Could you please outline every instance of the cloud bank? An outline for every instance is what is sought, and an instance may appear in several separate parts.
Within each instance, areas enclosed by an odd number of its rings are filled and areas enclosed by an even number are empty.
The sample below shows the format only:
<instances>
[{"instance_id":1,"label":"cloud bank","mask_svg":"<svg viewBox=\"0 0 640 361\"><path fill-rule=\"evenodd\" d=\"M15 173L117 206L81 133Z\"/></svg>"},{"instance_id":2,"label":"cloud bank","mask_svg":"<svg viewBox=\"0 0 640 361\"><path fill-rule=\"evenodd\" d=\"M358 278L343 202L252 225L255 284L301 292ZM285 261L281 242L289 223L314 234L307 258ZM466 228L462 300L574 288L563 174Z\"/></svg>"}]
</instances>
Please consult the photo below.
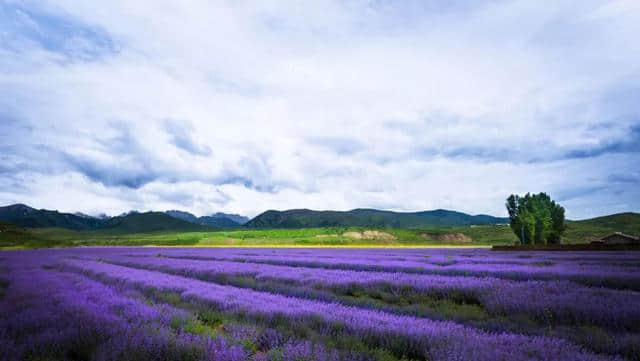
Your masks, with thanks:
<instances>
[{"instance_id":1,"label":"cloud bank","mask_svg":"<svg viewBox=\"0 0 640 361\"><path fill-rule=\"evenodd\" d=\"M640 42L640 5L636 0L592 1L560 1L543 5L535 1L316 1L312 2L278 1L113 1L85 4L70 0L6 1L0 2L0 203L24 202L40 208L115 214L131 209L186 209L199 215L222 211L254 215L267 209L307 208L344 210L363 206L404 211L445 208L474 213L504 214L504 199L511 193L546 191L561 201L571 219L640 209Z\"/></svg>"}]
</instances>

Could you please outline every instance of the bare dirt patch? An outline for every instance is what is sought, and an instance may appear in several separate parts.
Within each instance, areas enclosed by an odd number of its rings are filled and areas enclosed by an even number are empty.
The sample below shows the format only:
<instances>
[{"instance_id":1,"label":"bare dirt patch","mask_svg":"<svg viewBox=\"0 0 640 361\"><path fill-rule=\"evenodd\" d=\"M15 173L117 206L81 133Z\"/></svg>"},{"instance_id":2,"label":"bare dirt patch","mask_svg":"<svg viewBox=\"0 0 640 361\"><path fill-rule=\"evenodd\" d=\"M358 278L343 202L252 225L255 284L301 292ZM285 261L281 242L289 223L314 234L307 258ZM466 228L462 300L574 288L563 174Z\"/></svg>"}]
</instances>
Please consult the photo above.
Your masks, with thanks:
<instances>
[{"instance_id":1,"label":"bare dirt patch","mask_svg":"<svg viewBox=\"0 0 640 361\"><path fill-rule=\"evenodd\" d=\"M426 239L429 240L442 242L461 243L468 243L472 242L472 238L465 235L461 233L447 233L443 234L431 233L422 233L421 236Z\"/></svg>"},{"instance_id":2,"label":"bare dirt patch","mask_svg":"<svg viewBox=\"0 0 640 361\"><path fill-rule=\"evenodd\" d=\"M342 233L343 237L355 239L374 240L387 241L387 242L396 240L398 238L393 235L389 233L380 231L372 230L366 230L362 232L353 231Z\"/></svg>"}]
</instances>

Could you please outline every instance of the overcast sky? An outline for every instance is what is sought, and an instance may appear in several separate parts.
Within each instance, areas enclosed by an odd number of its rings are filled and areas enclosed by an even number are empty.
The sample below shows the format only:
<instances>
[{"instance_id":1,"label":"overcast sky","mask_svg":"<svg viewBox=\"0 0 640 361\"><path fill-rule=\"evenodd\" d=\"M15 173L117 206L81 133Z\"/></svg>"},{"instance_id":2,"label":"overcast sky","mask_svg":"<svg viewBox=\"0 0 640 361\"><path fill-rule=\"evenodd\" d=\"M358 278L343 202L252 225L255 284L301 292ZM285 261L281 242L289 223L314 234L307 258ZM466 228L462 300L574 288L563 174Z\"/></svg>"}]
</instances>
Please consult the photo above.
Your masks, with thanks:
<instances>
[{"instance_id":1,"label":"overcast sky","mask_svg":"<svg viewBox=\"0 0 640 361\"><path fill-rule=\"evenodd\" d=\"M129 210L182 209L201 215L221 210L253 216L265 210L299 208L346 210L361 207L406 211L446 208L472 213L505 214L504 201L508 194L545 191L567 208L567 217L576 219L640 209L640 1L538 1L326 0L304 1L154 1L0 0L0 205L21 202L38 208L113 214Z\"/></svg>"}]
</instances>

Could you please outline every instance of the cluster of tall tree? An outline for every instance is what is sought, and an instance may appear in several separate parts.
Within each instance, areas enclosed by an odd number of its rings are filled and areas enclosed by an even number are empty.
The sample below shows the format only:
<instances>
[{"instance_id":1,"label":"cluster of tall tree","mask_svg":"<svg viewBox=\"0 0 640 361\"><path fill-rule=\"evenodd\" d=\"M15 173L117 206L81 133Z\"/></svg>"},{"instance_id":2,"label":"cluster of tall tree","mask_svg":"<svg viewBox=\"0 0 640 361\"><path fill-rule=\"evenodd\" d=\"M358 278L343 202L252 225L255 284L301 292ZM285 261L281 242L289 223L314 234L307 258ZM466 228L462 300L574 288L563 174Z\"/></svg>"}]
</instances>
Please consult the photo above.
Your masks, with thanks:
<instances>
[{"instance_id":1,"label":"cluster of tall tree","mask_svg":"<svg viewBox=\"0 0 640 361\"><path fill-rule=\"evenodd\" d=\"M565 221L564 208L551 199L546 193L532 194L528 193L524 196L512 195L507 198L506 206L509 214L510 222L510 226L519 239L521 244L525 245L542 244L559 244L562 234L566 228Z\"/></svg>"}]
</instances>

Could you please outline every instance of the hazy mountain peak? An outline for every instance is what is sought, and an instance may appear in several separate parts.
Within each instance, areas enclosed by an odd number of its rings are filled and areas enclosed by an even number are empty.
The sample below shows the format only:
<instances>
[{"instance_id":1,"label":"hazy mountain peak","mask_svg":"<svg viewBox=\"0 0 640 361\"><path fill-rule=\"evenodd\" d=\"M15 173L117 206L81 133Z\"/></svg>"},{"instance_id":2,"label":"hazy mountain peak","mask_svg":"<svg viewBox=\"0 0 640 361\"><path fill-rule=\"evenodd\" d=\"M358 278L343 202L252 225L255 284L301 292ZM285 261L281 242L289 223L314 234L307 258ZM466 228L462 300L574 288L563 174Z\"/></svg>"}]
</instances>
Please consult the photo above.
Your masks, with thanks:
<instances>
[{"instance_id":1,"label":"hazy mountain peak","mask_svg":"<svg viewBox=\"0 0 640 361\"><path fill-rule=\"evenodd\" d=\"M165 211L165 213L175 218L176 218L188 221L193 223L197 223L198 217L190 213L185 211L175 210L167 210L169 211Z\"/></svg>"},{"instance_id":2,"label":"hazy mountain peak","mask_svg":"<svg viewBox=\"0 0 640 361\"><path fill-rule=\"evenodd\" d=\"M243 216L236 214L232 214L220 212L217 212L213 214L212 213L211 217L216 218L226 218L231 220L241 225L246 223L249 221L249 217Z\"/></svg>"},{"instance_id":3,"label":"hazy mountain peak","mask_svg":"<svg viewBox=\"0 0 640 361\"><path fill-rule=\"evenodd\" d=\"M12 204L2 208L10 209L14 211L24 211L26 212L35 211L36 209L21 203L15 203L17 204Z\"/></svg>"},{"instance_id":4,"label":"hazy mountain peak","mask_svg":"<svg viewBox=\"0 0 640 361\"><path fill-rule=\"evenodd\" d=\"M74 215L79 217L91 219L96 219L99 217L95 217L81 212L75 212Z\"/></svg>"},{"instance_id":5,"label":"hazy mountain peak","mask_svg":"<svg viewBox=\"0 0 640 361\"><path fill-rule=\"evenodd\" d=\"M237 227L249 221L249 218L234 214L228 214L220 212L217 212L209 216L197 217L189 212L177 210L169 210L164 213L173 217L193 223L197 224L217 227L232 228Z\"/></svg>"}]
</instances>

